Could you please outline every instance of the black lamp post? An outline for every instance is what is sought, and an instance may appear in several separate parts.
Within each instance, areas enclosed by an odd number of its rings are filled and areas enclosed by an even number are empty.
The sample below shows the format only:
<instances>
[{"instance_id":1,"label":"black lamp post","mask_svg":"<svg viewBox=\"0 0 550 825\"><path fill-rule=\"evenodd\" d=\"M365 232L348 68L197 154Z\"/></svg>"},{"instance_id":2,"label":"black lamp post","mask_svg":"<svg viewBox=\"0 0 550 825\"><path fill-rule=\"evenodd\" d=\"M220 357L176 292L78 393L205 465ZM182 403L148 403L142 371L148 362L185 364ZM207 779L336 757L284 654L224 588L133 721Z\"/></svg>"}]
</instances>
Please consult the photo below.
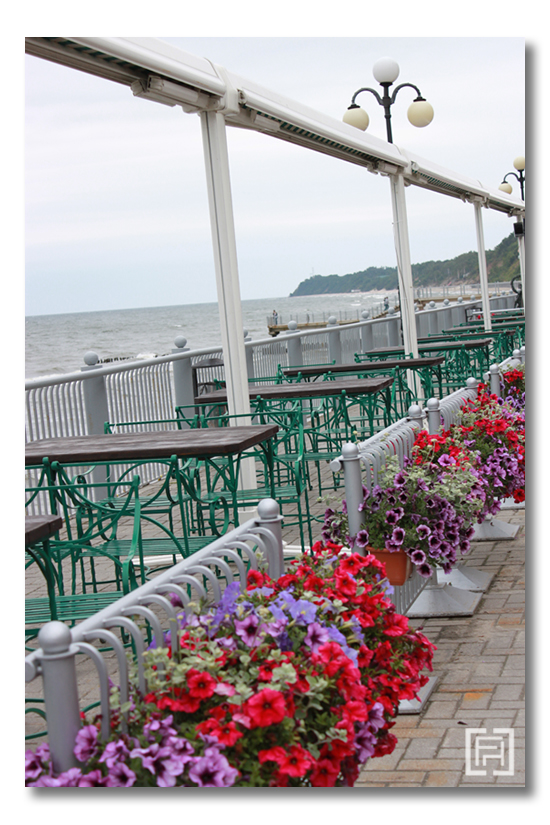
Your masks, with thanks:
<instances>
[{"instance_id":1,"label":"black lamp post","mask_svg":"<svg viewBox=\"0 0 550 825\"><path fill-rule=\"evenodd\" d=\"M512 193L512 186L505 180L511 175L519 181L521 196L522 200L525 200L524 193L525 173L524 175L525 165L525 157L519 156L513 161L514 168L520 173L510 172L505 175L502 182L499 186L500 190L510 194Z\"/></svg>"},{"instance_id":2,"label":"black lamp post","mask_svg":"<svg viewBox=\"0 0 550 825\"><path fill-rule=\"evenodd\" d=\"M354 93L351 104L343 117L343 121L364 131L369 126L369 115L361 108L355 102L358 95L365 91L372 93L379 104L383 106L385 114L387 137L388 142L393 143L391 124L391 107L395 101L398 92L405 87L412 87L418 95L408 109L408 118L412 125L419 127L424 127L432 121L434 114L433 108L422 96L418 87L410 83L403 83L397 86L390 96L390 88L399 75L399 66L392 58L382 58L376 62L373 68L374 77L381 85L383 89L382 97L376 90L367 87L361 88Z\"/></svg>"}]
</instances>

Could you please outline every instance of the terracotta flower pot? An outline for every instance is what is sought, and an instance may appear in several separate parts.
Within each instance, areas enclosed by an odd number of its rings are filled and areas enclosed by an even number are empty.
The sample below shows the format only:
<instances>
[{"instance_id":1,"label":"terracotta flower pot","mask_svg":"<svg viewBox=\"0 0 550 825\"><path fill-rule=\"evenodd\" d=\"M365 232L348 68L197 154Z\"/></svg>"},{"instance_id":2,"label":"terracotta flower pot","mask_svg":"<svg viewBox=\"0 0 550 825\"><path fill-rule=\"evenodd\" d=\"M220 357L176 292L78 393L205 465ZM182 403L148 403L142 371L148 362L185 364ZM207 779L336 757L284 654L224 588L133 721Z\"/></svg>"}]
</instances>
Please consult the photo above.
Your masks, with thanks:
<instances>
[{"instance_id":1,"label":"terracotta flower pot","mask_svg":"<svg viewBox=\"0 0 550 825\"><path fill-rule=\"evenodd\" d=\"M386 575L391 585L398 586L402 585L409 579L412 574L413 568L413 563L407 554L402 550L395 552L390 552L386 550L379 550L368 546L364 549L369 553L375 556L377 560L385 564L386 571Z\"/></svg>"}]
</instances>

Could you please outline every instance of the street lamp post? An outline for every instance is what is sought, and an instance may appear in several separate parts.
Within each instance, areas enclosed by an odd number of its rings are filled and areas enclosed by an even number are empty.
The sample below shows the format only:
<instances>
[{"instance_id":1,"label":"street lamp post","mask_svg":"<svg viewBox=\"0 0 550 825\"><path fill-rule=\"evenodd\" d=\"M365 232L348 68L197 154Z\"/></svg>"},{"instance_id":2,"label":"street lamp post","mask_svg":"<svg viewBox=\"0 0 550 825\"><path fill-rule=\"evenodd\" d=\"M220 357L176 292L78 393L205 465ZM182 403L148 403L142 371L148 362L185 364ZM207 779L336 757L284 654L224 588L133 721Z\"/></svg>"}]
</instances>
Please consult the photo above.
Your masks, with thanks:
<instances>
[{"instance_id":1,"label":"street lamp post","mask_svg":"<svg viewBox=\"0 0 550 825\"><path fill-rule=\"evenodd\" d=\"M411 260L408 233L404 180L402 173L396 172L389 175L390 181L398 276L403 342L406 355L418 356L418 347ZM422 96L417 86L409 83L397 85L390 96L390 88L399 75L399 66L392 58L382 58L376 62L373 68L374 77L381 85L383 89L382 97L376 90L369 88L361 88L354 93L350 106L343 116L343 121L363 131L367 129L369 122L369 115L355 103L356 99L364 90L372 93L385 112L387 141L393 143L391 123L391 107L395 101L398 92L405 87L412 87L418 95L408 109L408 120L417 127L427 126L432 120L434 115L433 108ZM419 392L415 382L416 374L410 369L407 373L407 382L415 397Z\"/></svg>"},{"instance_id":2,"label":"street lamp post","mask_svg":"<svg viewBox=\"0 0 550 825\"><path fill-rule=\"evenodd\" d=\"M519 155L513 162L515 169L520 173L510 172L504 176L503 180L499 186L499 190L503 191L511 195L512 191L512 187L506 180L511 174L519 182L521 197L523 201L525 200L524 193L525 176L524 172L525 168L525 157Z\"/></svg>"},{"instance_id":3,"label":"street lamp post","mask_svg":"<svg viewBox=\"0 0 550 825\"><path fill-rule=\"evenodd\" d=\"M525 228L525 219L520 219L514 225L514 230L518 243L518 252L520 265L521 289L521 294L518 298L519 305L525 306L525 248L524 244ZM519 184L522 202L525 200L525 156L517 156L513 162L513 164L518 173L510 172L505 175L499 187L500 190L508 194L512 194L512 186L505 180L510 176L515 177Z\"/></svg>"},{"instance_id":4,"label":"street lamp post","mask_svg":"<svg viewBox=\"0 0 550 825\"><path fill-rule=\"evenodd\" d=\"M382 97L375 89L365 87L361 88L354 93L351 104L343 117L343 121L362 130L366 130L370 122L368 114L355 101L359 94L366 91L372 93L380 105L384 108L386 123L387 141L393 143L391 123L391 107L394 103L398 93L402 88L409 87L416 91L417 96L409 107L407 115L412 125L419 127L423 127L431 123L434 115L433 107L423 98L418 87L411 83L403 83L398 85L390 96L390 88L398 77L400 69L398 64L392 58L382 58L375 63L373 69L374 78L381 84L383 91Z\"/></svg>"}]
</instances>

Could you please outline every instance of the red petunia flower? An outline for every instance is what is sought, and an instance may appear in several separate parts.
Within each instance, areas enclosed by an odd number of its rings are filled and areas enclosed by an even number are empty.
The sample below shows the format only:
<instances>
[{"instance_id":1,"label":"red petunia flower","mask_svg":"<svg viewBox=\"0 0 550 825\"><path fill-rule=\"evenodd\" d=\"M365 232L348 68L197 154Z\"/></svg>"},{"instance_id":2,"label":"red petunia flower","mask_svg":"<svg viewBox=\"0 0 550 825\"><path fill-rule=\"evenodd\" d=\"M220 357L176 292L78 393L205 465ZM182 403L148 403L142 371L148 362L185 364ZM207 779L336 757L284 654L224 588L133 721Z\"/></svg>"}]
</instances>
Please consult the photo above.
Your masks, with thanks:
<instances>
[{"instance_id":1,"label":"red petunia flower","mask_svg":"<svg viewBox=\"0 0 550 825\"><path fill-rule=\"evenodd\" d=\"M326 758L317 760L309 778L313 787L334 787L337 778L339 773L339 761L337 767L332 760Z\"/></svg>"},{"instance_id":2,"label":"red petunia flower","mask_svg":"<svg viewBox=\"0 0 550 825\"><path fill-rule=\"evenodd\" d=\"M191 668L187 674L187 683L189 695L195 698L202 699L209 698L214 694L216 686L216 680L210 674Z\"/></svg>"},{"instance_id":3,"label":"red petunia flower","mask_svg":"<svg viewBox=\"0 0 550 825\"><path fill-rule=\"evenodd\" d=\"M268 750L259 752L258 757L261 764L267 761L273 761L277 763L279 774L295 777L303 777L313 764L313 759L307 750L299 745L293 745L287 750L279 746L277 746Z\"/></svg>"},{"instance_id":4,"label":"red petunia flower","mask_svg":"<svg viewBox=\"0 0 550 825\"><path fill-rule=\"evenodd\" d=\"M286 713L286 704L283 694L279 691L268 688L264 688L246 701L245 706L246 713L250 718L252 723L252 727L264 727L281 722Z\"/></svg>"}]
</instances>

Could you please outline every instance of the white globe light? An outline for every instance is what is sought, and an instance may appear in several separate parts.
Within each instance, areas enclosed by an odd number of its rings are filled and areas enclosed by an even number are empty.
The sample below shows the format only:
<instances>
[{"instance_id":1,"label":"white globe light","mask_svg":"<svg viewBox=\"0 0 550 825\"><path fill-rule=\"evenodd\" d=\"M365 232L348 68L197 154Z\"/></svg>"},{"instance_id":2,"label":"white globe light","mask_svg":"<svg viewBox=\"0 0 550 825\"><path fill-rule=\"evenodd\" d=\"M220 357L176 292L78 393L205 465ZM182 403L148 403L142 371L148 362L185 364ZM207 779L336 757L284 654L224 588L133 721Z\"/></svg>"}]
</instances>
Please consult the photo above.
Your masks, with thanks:
<instances>
[{"instance_id":1,"label":"white globe light","mask_svg":"<svg viewBox=\"0 0 550 825\"><path fill-rule=\"evenodd\" d=\"M357 106L354 106L347 109L343 117L343 122L353 126L361 130L365 131L369 124L369 116L363 109Z\"/></svg>"},{"instance_id":2,"label":"white globe light","mask_svg":"<svg viewBox=\"0 0 550 825\"><path fill-rule=\"evenodd\" d=\"M416 100L409 106L407 114L409 120L411 124L417 127L424 127L431 123L435 114L432 106L426 100Z\"/></svg>"},{"instance_id":3,"label":"white globe light","mask_svg":"<svg viewBox=\"0 0 550 825\"><path fill-rule=\"evenodd\" d=\"M385 57L378 60L373 67L373 74L376 80L380 83L393 83L399 75L399 66L396 61L390 58Z\"/></svg>"},{"instance_id":4,"label":"white globe light","mask_svg":"<svg viewBox=\"0 0 550 825\"><path fill-rule=\"evenodd\" d=\"M504 182L500 184L498 188L502 191L508 193L506 194L511 194L512 192L512 187L509 183L505 182Z\"/></svg>"},{"instance_id":5,"label":"white globe light","mask_svg":"<svg viewBox=\"0 0 550 825\"><path fill-rule=\"evenodd\" d=\"M525 157L521 156L517 156L513 162L514 167L519 171L523 171L525 168Z\"/></svg>"}]
</instances>

